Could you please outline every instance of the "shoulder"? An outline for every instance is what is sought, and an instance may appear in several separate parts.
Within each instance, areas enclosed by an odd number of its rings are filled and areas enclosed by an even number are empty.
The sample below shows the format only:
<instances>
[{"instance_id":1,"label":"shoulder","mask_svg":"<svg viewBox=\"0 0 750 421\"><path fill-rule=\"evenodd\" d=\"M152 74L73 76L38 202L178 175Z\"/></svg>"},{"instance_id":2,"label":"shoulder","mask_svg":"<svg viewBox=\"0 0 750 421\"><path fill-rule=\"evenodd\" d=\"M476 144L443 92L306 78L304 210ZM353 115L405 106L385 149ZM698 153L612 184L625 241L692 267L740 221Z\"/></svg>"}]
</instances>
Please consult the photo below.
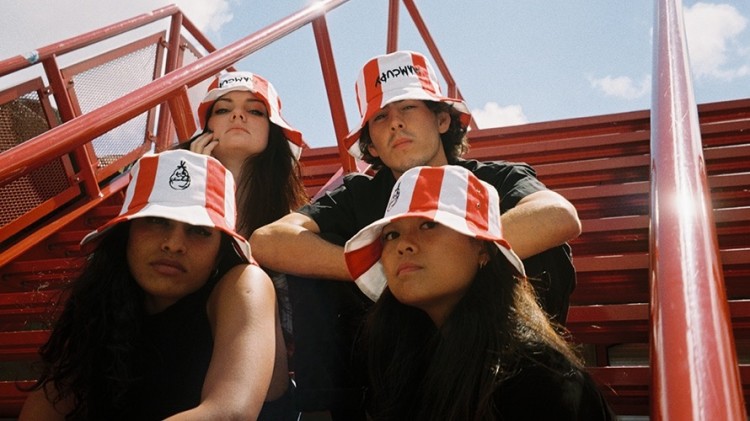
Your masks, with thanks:
<instances>
[{"instance_id":1,"label":"shoulder","mask_svg":"<svg viewBox=\"0 0 750 421\"><path fill-rule=\"evenodd\" d=\"M490 161L466 160L460 159L456 164L469 170L481 179L482 176L489 177L506 176L512 174L522 174L536 178L536 171L529 164L521 162L497 161Z\"/></svg>"},{"instance_id":2,"label":"shoulder","mask_svg":"<svg viewBox=\"0 0 750 421\"><path fill-rule=\"evenodd\" d=\"M236 302L241 300L262 301L274 296L274 290L272 281L265 271L256 265L248 264L241 264L233 267L218 281L210 297L209 305L214 304L224 304L230 302Z\"/></svg>"}]
</instances>

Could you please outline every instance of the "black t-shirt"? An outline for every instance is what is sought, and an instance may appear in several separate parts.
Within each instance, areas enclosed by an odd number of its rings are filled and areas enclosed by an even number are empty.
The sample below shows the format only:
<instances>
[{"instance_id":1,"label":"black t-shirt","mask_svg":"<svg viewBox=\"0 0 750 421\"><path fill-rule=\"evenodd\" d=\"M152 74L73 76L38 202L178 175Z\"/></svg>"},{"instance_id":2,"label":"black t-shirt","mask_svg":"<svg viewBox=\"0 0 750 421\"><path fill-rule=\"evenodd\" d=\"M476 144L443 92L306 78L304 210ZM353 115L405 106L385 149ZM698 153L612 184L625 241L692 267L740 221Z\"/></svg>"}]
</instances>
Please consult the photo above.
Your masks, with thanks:
<instances>
[{"instance_id":1,"label":"black t-shirt","mask_svg":"<svg viewBox=\"0 0 750 421\"><path fill-rule=\"evenodd\" d=\"M213 350L213 338L207 314L206 305L214 286L207 283L204 287L178 301L163 311L146 317L143 324L143 339L141 344L140 381L133 386L134 396L125 419L157 420L194 407L200 403L202 388Z\"/></svg>"},{"instance_id":2,"label":"black t-shirt","mask_svg":"<svg viewBox=\"0 0 750 421\"><path fill-rule=\"evenodd\" d=\"M385 168L372 177L362 174L353 174L345 177L342 185L336 189L327 193L311 204L304 206L297 211L311 217L317 224L323 237L338 244L342 245L362 228L383 217L393 187L396 181L391 171ZM534 170L526 164L505 162L482 163L475 160L461 160L456 164L469 170L480 179L494 186L498 191L501 202L501 213L515 206L523 197L546 188L536 177Z\"/></svg>"}]
</instances>

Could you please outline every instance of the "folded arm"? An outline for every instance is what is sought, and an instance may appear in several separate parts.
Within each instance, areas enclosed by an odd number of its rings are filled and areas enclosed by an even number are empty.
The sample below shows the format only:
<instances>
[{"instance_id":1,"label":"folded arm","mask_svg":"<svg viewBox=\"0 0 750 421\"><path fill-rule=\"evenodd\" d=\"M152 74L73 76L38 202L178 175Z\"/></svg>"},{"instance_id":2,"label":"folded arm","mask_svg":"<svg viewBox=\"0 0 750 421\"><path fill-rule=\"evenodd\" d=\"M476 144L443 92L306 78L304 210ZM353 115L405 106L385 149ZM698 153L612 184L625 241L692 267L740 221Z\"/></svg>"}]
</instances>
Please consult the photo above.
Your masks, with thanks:
<instances>
[{"instance_id":1,"label":"folded arm","mask_svg":"<svg viewBox=\"0 0 750 421\"><path fill-rule=\"evenodd\" d=\"M251 249L256 260L263 266L276 271L299 276L343 280L351 280L344 258L344 248L331 243L319 236L320 230L315 221L306 215L297 212L293 212L278 220L254 231L250 239Z\"/></svg>"},{"instance_id":2,"label":"folded arm","mask_svg":"<svg viewBox=\"0 0 750 421\"><path fill-rule=\"evenodd\" d=\"M581 231L581 224L576 210L570 202L561 195L550 190L542 190L531 194L525 197L513 208L504 213L501 217L504 235L518 256L523 259L560 245L577 237Z\"/></svg>"}]
</instances>

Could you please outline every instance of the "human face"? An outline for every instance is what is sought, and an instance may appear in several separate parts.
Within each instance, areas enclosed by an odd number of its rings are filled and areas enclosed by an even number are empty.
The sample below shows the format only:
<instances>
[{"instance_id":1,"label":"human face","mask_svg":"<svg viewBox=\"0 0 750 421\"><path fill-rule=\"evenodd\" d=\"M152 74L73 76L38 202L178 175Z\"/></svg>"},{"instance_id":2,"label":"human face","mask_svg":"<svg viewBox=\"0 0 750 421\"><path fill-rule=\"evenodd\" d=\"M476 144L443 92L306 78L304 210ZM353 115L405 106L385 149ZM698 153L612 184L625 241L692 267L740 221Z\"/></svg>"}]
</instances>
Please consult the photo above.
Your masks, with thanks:
<instances>
[{"instance_id":1,"label":"human face","mask_svg":"<svg viewBox=\"0 0 750 421\"><path fill-rule=\"evenodd\" d=\"M387 167L391 169L395 177L399 178L405 171L417 166L442 166L448 163L442 144L440 135L448 130L450 123L450 117L448 113L442 112L435 114L422 100L404 100L391 103L380 109L368 122L368 129L372 143L368 148L371 155L380 158Z\"/></svg>"},{"instance_id":2,"label":"human face","mask_svg":"<svg viewBox=\"0 0 750 421\"><path fill-rule=\"evenodd\" d=\"M218 143L211 154L223 163L230 160L239 160L243 161L248 157L256 155L264 151L267 147L270 128L270 123L266 107L262 100L254 94L248 91L231 91L221 97L215 102L206 126L213 132L213 137Z\"/></svg>"},{"instance_id":3,"label":"human face","mask_svg":"<svg viewBox=\"0 0 750 421\"><path fill-rule=\"evenodd\" d=\"M169 219L154 217L135 218L130 225L127 247L127 260L132 275L137 283L146 292L145 304L147 312L151 314L162 311L182 298L200 289L208 280L216 266L221 240L221 232L213 228L191 225Z\"/></svg>"},{"instance_id":4,"label":"human face","mask_svg":"<svg viewBox=\"0 0 750 421\"><path fill-rule=\"evenodd\" d=\"M385 226L382 235L383 249L381 260L387 280L388 287L398 301L425 311L439 328L466 292L478 270L479 262L487 256L486 249L481 241L465 235L430 220L418 217L410 217L396 220Z\"/></svg>"}]
</instances>

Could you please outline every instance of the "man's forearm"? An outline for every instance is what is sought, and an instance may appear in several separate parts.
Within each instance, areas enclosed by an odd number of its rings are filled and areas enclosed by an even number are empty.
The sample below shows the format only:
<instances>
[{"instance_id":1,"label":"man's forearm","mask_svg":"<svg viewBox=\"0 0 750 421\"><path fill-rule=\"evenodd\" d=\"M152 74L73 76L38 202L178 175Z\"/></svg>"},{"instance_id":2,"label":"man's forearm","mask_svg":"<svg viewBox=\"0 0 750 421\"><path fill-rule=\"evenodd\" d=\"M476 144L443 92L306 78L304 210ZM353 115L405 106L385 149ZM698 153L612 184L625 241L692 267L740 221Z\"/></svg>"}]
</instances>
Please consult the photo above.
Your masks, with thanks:
<instances>
[{"instance_id":1,"label":"man's forearm","mask_svg":"<svg viewBox=\"0 0 750 421\"><path fill-rule=\"evenodd\" d=\"M504 234L514 251L523 259L542 252L576 238L580 233L580 223L575 208L566 200L556 193L549 191L542 191L528 196L528 200L524 199L514 208L503 214L502 219Z\"/></svg>"},{"instance_id":2,"label":"man's forearm","mask_svg":"<svg viewBox=\"0 0 750 421\"><path fill-rule=\"evenodd\" d=\"M252 254L261 266L280 272L300 276L350 281L351 277L345 264L343 247L338 246L323 239L315 233L300 227L276 222L260 228L254 232L250 239Z\"/></svg>"}]
</instances>

